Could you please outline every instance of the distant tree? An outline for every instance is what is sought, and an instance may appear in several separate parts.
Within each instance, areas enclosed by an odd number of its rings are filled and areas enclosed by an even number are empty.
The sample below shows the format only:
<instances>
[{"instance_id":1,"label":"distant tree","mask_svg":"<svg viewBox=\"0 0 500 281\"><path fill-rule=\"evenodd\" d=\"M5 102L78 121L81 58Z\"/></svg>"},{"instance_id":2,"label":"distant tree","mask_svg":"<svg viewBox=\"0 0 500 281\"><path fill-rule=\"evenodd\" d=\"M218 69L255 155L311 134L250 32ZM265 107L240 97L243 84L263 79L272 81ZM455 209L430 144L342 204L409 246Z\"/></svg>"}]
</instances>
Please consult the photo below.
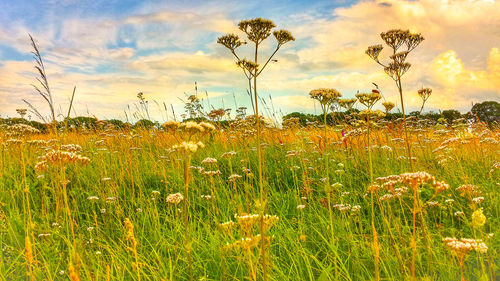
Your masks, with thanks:
<instances>
[{"instance_id":1,"label":"distant tree","mask_svg":"<svg viewBox=\"0 0 500 281\"><path fill-rule=\"evenodd\" d=\"M79 116L79 117L72 118L68 119L67 124L67 125L71 127L82 128L88 129L95 128L97 120L96 118L92 117Z\"/></svg>"},{"instance_id":2,"label":"distant tree","mask_svg":"<svg viewBox=\"0 0 500 281\"><path fill-rule=\"evenodd\" d=\"M441 119L441 114L431 111L421 115L422 118L423 116L423 118L432 120L437 121L440 117Z\"/></svg>"},{"instance_id":3,"label":"distant tree","mask_svg":"<svg viewBox=\"0 0 500 281\"><path fill-rule=\"evenodd\" d=\"M304 114L304 113L297 112L293 112L289 114L288 114L283 117L283 121L284 120L292 118L297 118L299 119L299 123L303 126L306 126L308 122L320 121L321 119L321 115Z\"/></svg>"},{"instance_id":4,"label":"distant tree","mask_svg":"<svg viewBox=\"0 0 500 281\"><path fill-rule=\"evenodd\" d=\"M459 111L452 109L448 110L444 110L442 113L442 117L446 119L448 123L452 123L454 119L455 120L458 119L461 117L461 113Z\"/></svg>"},{"instance_id":5,"label":"distant tree","mask_svg":"<svg viewBox=\"0 0 500 281\"><path fill-rule=\"evenodd\" d=\"M492 101L484 101L486 102L478 103L474 104L471 110L472 113L476 116L482 121L487 123L490 127L495 123L500 123L500 105L498 102Z\"/></svg>"},{"instance_id":6,"label":"distant tree","mask_svg":"<svg viewBox=\"0 0 500 281\"><path fill-rule=\"evenodd\" d=\"M123 121L116 119L110 119L112 120L108 120L106 121L115 126L115 128L121 129L124 128L125 123Z\"/></svg>"},{"instance_id":7,"label":"distant tree","mask_svg":"<svg viewBox=\"0 0 500 281\"><path fill-rule=\"evenodd\" d=\"M147 119L141 119L134 124L134 128L150 129L151 128L156 126L157 124L154 122Z\"/></svg>"}]
</instances>

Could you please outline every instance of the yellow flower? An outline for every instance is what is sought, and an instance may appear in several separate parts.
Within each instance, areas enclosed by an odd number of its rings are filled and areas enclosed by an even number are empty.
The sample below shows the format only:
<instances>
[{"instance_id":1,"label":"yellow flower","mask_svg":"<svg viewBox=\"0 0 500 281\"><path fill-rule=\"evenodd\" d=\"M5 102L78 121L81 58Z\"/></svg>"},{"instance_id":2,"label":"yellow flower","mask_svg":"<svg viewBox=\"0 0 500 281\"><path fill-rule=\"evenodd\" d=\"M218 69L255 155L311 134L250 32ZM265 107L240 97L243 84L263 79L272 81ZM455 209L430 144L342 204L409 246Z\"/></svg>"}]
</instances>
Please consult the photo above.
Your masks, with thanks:
<instances>
[{"instance_id":1,"label":"yellow flower","mask_svg":"<svg viewBox=\"0 0 500 281\"><path fill-rule=\"evenodd\" d=\"M472 225L475 227L480 227L484 225L486 221L486 217L483 213L482 208L479 209L473 212L472 217Z\"/></svg>"}]
</instances>

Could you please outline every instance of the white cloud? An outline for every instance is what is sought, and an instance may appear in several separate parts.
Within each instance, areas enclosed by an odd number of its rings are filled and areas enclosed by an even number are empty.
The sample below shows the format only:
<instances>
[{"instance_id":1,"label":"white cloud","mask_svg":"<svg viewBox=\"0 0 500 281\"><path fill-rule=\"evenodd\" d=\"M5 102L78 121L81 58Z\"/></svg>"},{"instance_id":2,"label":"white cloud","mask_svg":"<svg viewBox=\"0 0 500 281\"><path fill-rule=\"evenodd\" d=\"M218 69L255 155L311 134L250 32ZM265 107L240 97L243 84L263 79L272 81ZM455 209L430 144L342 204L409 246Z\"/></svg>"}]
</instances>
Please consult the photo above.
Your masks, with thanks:
<instances>
[{"instance_id":1,"label":"white cloud","mask_svg":"<svg viewBox=\"0 0 500 281\"><path fill-rule=\"evenodd\" d=\"M293 110L314 110L307 93L314 88L325 87L336 88L350 98L357 91L371 90L371 82L377 83L387 99L397 102L397 95L394 83L377 64L370 60L364 53L367 46L381 42L380 32L395 28L406 28L423 34L426 39L407 59L414 65L404 78L405 99L411 111L421 104L416 92L421 86L435 89L428 103L430 108L450 108L469 109L471 101L498 99L500 95L500 4L492 1L443 1L423 0L417 1L386 0L382 1L365 1L332 11L332 19L318 19L304 11L283 19L279 27L289 29L298 40L283 47L277 55L278 63L271 63L260 77L259 90L264 95L272 94L276 104L286 112ZM229 52L215 42L218 33L237 32L236 21L227 13L235 11L218 3L216 8L206 6L197 10L185 7L176 11L173 7L146 7L136 14L117 19L101 18L62 18L62 24L31 28L19 21L11 24L13 28L0 26L0 44L8 45L26 54L31 51L26 33L31 32L37 38L46 62L49 78L58 102L66 104L73 86L77 85L76 107L109 117L119 117L128 103L135 101L137 92L142 91L151 99L181 107L178 97L192 90L194 81L218 99L235 91L238 101L246 103L248 99L245 93L247 82ZM0 98L2 114L13 114L15 108L22 106L21 99L26 98L42 103L34 96L29 84L33 83L35 74L31 62L4 61L0 67ZM268 54L275 43L272 37L262 50Z\"/></svg>"}]
</instances>

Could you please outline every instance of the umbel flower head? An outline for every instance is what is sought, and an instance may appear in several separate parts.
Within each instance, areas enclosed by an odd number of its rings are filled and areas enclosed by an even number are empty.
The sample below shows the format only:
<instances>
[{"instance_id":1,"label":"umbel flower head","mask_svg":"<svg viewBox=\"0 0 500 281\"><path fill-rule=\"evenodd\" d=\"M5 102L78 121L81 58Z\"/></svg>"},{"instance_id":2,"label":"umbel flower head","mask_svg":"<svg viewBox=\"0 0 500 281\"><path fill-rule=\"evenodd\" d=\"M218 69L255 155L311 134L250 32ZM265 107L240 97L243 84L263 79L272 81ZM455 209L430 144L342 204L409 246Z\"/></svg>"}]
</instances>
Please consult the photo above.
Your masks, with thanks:
<instances>
[{"instance_id":1,"label":"umbel flower head","mask_svg":"<svg viewBox=\"0 0 500 281\"><path fill-rule=\"evenodd\" d=\"M356 96L360 103L364 105L369 109L371 109L382 97L379 91L377 90L372 90L372 92L370 93L360 93L356 94Z\"/></svg>"},{"instance_id":2,"label":"umbel flower head","mask_svg":"<svg viewBox=\"0 0 500 281\"><path fill-rule=\"evenodd\" d=\"M419 45L424 39L421 34L411 33L409 30L394 29L381 33L381 37L386 44L393 49L393 55L390 56L391 62L387 65L382 64L379 60L379 56L384 47L381 44L369 46L365 52L371 58L383 66L384 66L384 70L389 76L395 80L403 75L409 69L411 65L405 61L409 53ZM398 51L398 49L403 46L407 46L406 50Z\"/></svg>"},{"instance_id":3,"label":"umbel flower head","mask_svg":"<svg viewBox=\"0 0 500 281\"><path fill-rule=\"evenodd\" d=\"M390 102L385 102L381 104L384 106L386 113L387 113L392 110L395 106L394 103Z\"/></svg>"},{"instance_id":4,"label":"umbel flower head","mask_svg":"<svg viewBox=\"0 0 500 281\"><path fill-rule=\"evenodd\" d=\"M396 50L403 45L406 45L408 52L412 50L420 44L424 39L421 34L417 34L411 33L409 30L393 29L386 32L382 32L380 35L387 45Z\"/></svg>"},{"instance_id":5,"label":"umbel flower head","mask_svg":"<svg viewBox=\"0 0 500 281\"><path fill-rule=\"evenodd\" d=\"M336 89L330 88L321 88L319 89L311 90L309 94L311 98L318 100L322 105L329 105L337 101L342 96L340 92L339 93Z\"/></svg>"},{"instance_id":6,"label":"umbel flower head","mask_svg":"<svg viewBox=\"0 0 500 281\"><path fill-rule=\"evenodd\" d=\"M172 148L173 150L185 152L190 153L194 153L200 148L204 148L205 146L202 142L198 142L196 143L191 141L185 142L185 141L181 143L182 144L172 146Z\"/></svg>"},{"instance_id":7,"label":"umbel flower head","mask_svg":"<svg viewBox=\"0 0 500 281\"><path fill-rule=\"evenodd\" d=\"M339 106L347 110L351 110L355 103L356 103L357 99L355 98L351 99L339 99L338 102Z\"/></svg>"},{"instance_id":8,"label":"umbel flower head","mask_svg":"<svg viewBox=\"0 0 500 281\"><path fill-rule=\"evenodd\" d=\"M396 80L397 76L403 76L408 70L411 66L411 64L406 62L390 62L389 65L384 67L384 71L385 71L387 75Z\"/></svg>"},{"instance_id":9,"label":"umbel flower head","mask_svg":"<svg viewBox=\"0 0 500 281\"><path fill-rule=\"evenodd\" d=\"M179 128L183 131L189 134L201 133L205 131L205 128L196 122L190 121L182 123L179 124Z\"/></svg>"},{"instance_id":10,"label":"umbel flower head","mask_svg":"<svg viewBox=\"0 0 500 281\"><path fill-rule=\"evenodd\" d=\"M174 131L178 129L180 125L180 123L176 121L172 120L170 121L168 121L163 124L162 123L162 128L168 131Z\"/></svg>"},{"instance_id":11,"label":"umbel flower head","mask_svg":"<svg viewBox=\"0 0 500 281\"><path fill-rule=\"evenodd\" d=\"M383 49L383 46L380 44L376 44L378 45L369 46L367 50L365 52L366 54L376 61L378 61L378 58L380 54Z\"/></svg>"},{"instance_id":12,"label":"umbel flower head","mask_svg":"<svg viewBox=\"0 0 500 281\"><path fill-rule=\"evenodd\" d=\"M224 46L233 52L234 52L236 48L240 47L243 43L238 36L239 35L232 34L228 34L218 38L217 43L218 43Z\"/></svg>"},{"instance_id":13,"label":"umbel flower head","mask_svg":"<svg viewBox=\"0 0 500 281\"><path fill-rule=\"evenodd\" d=\"M246 59L242 59L244 60L239 60L236 64L241 68L248 71L249 73L254 74L256 73L259 65L253 62Z\"/></svg>"},{"instance_id":14,"label":"umbel flower head","mask_svg":"<svg viewBox=\"0 0 500 281\"><path fill-rule=\"evenodd\" d=\"M471 251L475 251L481 253L487 253L488 248L486 244L480 239L476 239L464 238L458 239L454 237L447 237L442 239L443 241L450 249L454 254L460 257L464 257L466 255Z\"/></svg>"},{"instance_id":15,"label":"umbel flower head","mask_svg":"<svg viewBox=\"0 0 500 281\"><path fill-rule=\"evenodd\" d=\"M273 34L276 39L278 43L278 46L280 46L288 42L292 41L296 40L295 39L291 34L289 31L285 30L276 30L278 31L274 31Z\"/></svg>"},{"instance_id":16,"label":"umbel flower head","mask_svg":"<svg viewBox=\"0 0 500 281\"><path fill-rule=\"evenodd\" d=\"M360 118L361 119L367 121L372 120L376 120L385 117L385 113L379 110L366 109L361 111L357 114Z\"/></svg>"},{"instance_id":17,"label":"umbel flower head","mask_svg":"<svg viewBox=\"0 0 500 281\"><path fill-rule=\"evenodd\" d=\"M429 98L432 93L432 89L428 88L423 88L419 90L418 89L418 94L424 102Z\"/></svg>"},{"instance_id":18,"label":"umbel flower head","mask_svg":"<svg viewBox=\"0 0 500 281\"><path fill-rule=\"evenodd\" d=\"M266 19L258 18L248 20L244 20L239 22L238 26L240 30L246 33L249 40L257 44L261 43L264 40L268 38L271 34L271 30L276 26L273 21Z\"/></svg>"}]
</instances>

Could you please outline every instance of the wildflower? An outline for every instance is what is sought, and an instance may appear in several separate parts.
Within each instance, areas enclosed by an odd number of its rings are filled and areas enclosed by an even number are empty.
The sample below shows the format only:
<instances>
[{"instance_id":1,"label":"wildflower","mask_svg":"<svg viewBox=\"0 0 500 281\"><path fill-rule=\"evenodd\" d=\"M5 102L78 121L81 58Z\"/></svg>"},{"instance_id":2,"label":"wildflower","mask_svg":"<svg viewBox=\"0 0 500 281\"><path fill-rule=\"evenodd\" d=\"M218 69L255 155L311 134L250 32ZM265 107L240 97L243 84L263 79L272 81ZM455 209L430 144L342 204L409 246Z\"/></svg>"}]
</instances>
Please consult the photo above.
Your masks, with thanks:
<instances>
[{"instance_id":1,"label":"wildflower","mask_svg":"<svg viewBox=\"0 0 500 281\"><path fill-rule=\"evenodd\" d=\"M297 208L298 210L302 210L307 206L303 205L298 205Z\"/></svg>"},{"instance_id":2,"label":"wildflower","mask_svg":"<svg viewBox=\"0 0 500 281\"><path fill-rule=\"evenodd\" d=\"M211 164L215 164L217 163L217 159L208 157L204 159L204 161L203 159L201 163L206 165Z\"/></svg>"},{"instance_id":3,"label":"wildflower","mask_svg":"<svg viewBox=\"0 0 500 281\"><path fill-rule=\"evenodd\" d=\"M174 131L178 129L180 124L179 122L175 121L171 120L173 121L167 121L166 123L162 124L162 128L166 129L164 130L169 130Z\"/></svg>"},{"instance_id":4,"label":"wildflower","mask_svg":"<svg viewBox=\"0 0 500 281\"><path fill-rule=\"evenodd\" d=\"M190 134L200 133L205 131L204 127L197 123L192 121L187 121L189 122L181 123L179 126L180 129Z\"/></svg>"},{"instance_id":5,"label":"wildflower","mask_svg":"<svg viewBox=\"0 0 500 281\"><path fill-rule=\"evenodd\" d=\"M228 179L228 180L233 182L237 179L243 178L242 177L242 176L237 174L233 174L229 176Z\"/></svg>"},{"instance_id":6,"label":"wildflower","mask_svg":"<svg viewBox=\"0 0 500 281\"><path fill-rule=\"evenodd\" d=\"M472 239L464 238L460 239L447 237L442 240L457 256L462 256L466 254L471 251L476 251L480 253L487 253L488 248L484 242L480 239Z\"/></svg>"},{"instance_id":7,"label":"wildflower","mask_svg":"<svg viewBox=\"0 0 500 281\"><path fill-rule=\"evenodd\" d=\"M483 202L484 201L484 197L476 197L472 199L473 202L477 204L479 204Z\"/></svg>"},{"instance_id":8,"label":"wildflower","mask_svg":"<svg viewBox=\"0 0 500 281\"><path fill-rule=\"evenodd\" d=\"M383 46L380 44L377 45L369 46L367 50L365 52L366 54L376 61L378 61L378 57L382 50L383 50Z\"/></svg>"},{"instance_id":9,"label":"wildflower","mask_svg":"<svg viewBox=\"0 0 500 281\"><path fill-rule=\"evenodd\" d=\"M439 202L435 201L428 201L426 204L431 207L434 207L439 206Z\"/></svg>"},{"instance_id":10,"label":"wildflower","mask_svg":"<svg viewBox=\"0 0 500 281\"><path fill-rule=\"evenodd\" d=\"M83 165L90 163L90 159L88 157L84 157L80 155L73 152L62 151L58 150L51 150L41 157L39 162L35 165L35 169L39 170L43 170L47 169L49 164L62 164L62 165L70 163L76 164L77 163Z\"/></svg>"},{"instance_id":11,"label":"wildflower","mask_svg":"<svg viewBox=\"0 0 500 281\"><path fill-rule=\"evenodd\" d=\"M472 219L472 225L475 227L481 227L485 224L486 220L486 216L483 213L482 208L479 209L473 212L471 219Z\"/></svg>"},{"instance_id":12,"label":"wildflower","mask_svg":"<svg viewBox=\"0 0 500 281\"><path fill-rule=\"evenodd\" d=\"M219 224L219 226L222 230L228 234L230 234L231 233L233 228L235 224L231 219L230 221L229 221Z\"/></svg>"},{"instance_id":13,"label":"wildflower","mask_svg":"<svg viewBox=\"0 0 500 281\"><path fill-rule=\"evenodd\" d=\"M246 235L250 234L259 216L258 214L243 214L241 215L235 214L235 218L238 224Z\"/></svg>"},{"instance_id":14,"label":"wildflower","mask_svg":"<svg viewBox=\"0 0 500 281\"><path fill-rule=\"evenodd\" d=\"M228 151L230 152L225 152L220 156L224 158L229 158L236 155L236 152L232 151Z\"/></svg>"},{"instance_id":15,"label":"wildflower","mask_svg":"<svg viewBox=\"0 0 500 281\"><path fill-rule=\"evenodd\" d=\"M182 194L180 193L175 193L167 196L166 201L169 203L176 205L180 203L184 198Z\"/></svg>"},{"instance_id":16,"label":"wildflower","mask_svg":"<svg viewBox=\"0 0 500 281\"><path fill-rule=\"evenodd\" d=\"M216 129L214 125L207 122L200 122L199 125L205 129L203 130L210 132L210 131L214 131Z\"/></svg>"},{"instance_id":17,"label":"wildflower","mask_svg":"<svg viewBox=\"0 0 500 281\"><path fill-rule=\"evenodd\" d=\"M187 142L183 141L181 144L172 146L172 149L187 152L194 153L200 148L204 148L204 144L201 142L195 143L191 141Z\"/></svg>"},{"instance_id":18,"label":"wildflower","mask_svg":"<svg viewBox=\"0 0 500 281\"><path fill-rule=\"evenodd\" d=\"M333 204L333 208L334 208L340 211L347 211L351 210L351 205L349 204L335 204L334 206Z\"/></svg>"},{"instance_id":19,"label":"wildflower","mask_svg":"<svg viewBox=\"0 0 500 281\"><path fill-rule=\"evenodd\" d=\"M466 196L466 195L470 197L478 195L482 194L481 193L481 191L479 187L475 185L469 184L464 184L466 185L462 185L457 188L456 187L456 191L460 192L461 197L462 196Z\"/></svg>"},{"instance_id":20,"label":"wildflower","mask_svg":"<svg viewBox=\"0 0 500 281\"><path fill-rule=\"evenodd\" d=\"M356 94L356 97L360 103L364 105L369 109L371 109L375 104L377 102L382 98L381 94L376 90L374 90L370 93L360 93Z\"/></svg>"},{"instance_id":21,"label":"wildflower","mask_svg":"<svg viewBox=\"0 0 500 281\"><path fill-rule=\"evenodd\" d=\"M390 102L383 102L382 105L383 105L385 109L385 112L386 114L390 111L395 107L394 103Z\"/></svg>"},{"instance_id":22,"label":"wildflower","mask_svg":"<svg viewBox=\"0 0 500 281\"><path fill-rule=\"evenodd\" d=\"M321 89L312 90L309 94L312 99L316 99L317 100L324 106L328 106L334 102L336 101L342 96L340 92L339 92L335 89L319 88Z\"/></svg>"},{"instance_id":23,"label":"wildflower","mask_svg":"<svg viewBox=\"0 0 500 281\"><path fill-rule=\"evenodd\" d=\"M95 196L89 196L87 199L90 201L95 201L99 200L99 197Z\"/></svg>"}]
</instances>

